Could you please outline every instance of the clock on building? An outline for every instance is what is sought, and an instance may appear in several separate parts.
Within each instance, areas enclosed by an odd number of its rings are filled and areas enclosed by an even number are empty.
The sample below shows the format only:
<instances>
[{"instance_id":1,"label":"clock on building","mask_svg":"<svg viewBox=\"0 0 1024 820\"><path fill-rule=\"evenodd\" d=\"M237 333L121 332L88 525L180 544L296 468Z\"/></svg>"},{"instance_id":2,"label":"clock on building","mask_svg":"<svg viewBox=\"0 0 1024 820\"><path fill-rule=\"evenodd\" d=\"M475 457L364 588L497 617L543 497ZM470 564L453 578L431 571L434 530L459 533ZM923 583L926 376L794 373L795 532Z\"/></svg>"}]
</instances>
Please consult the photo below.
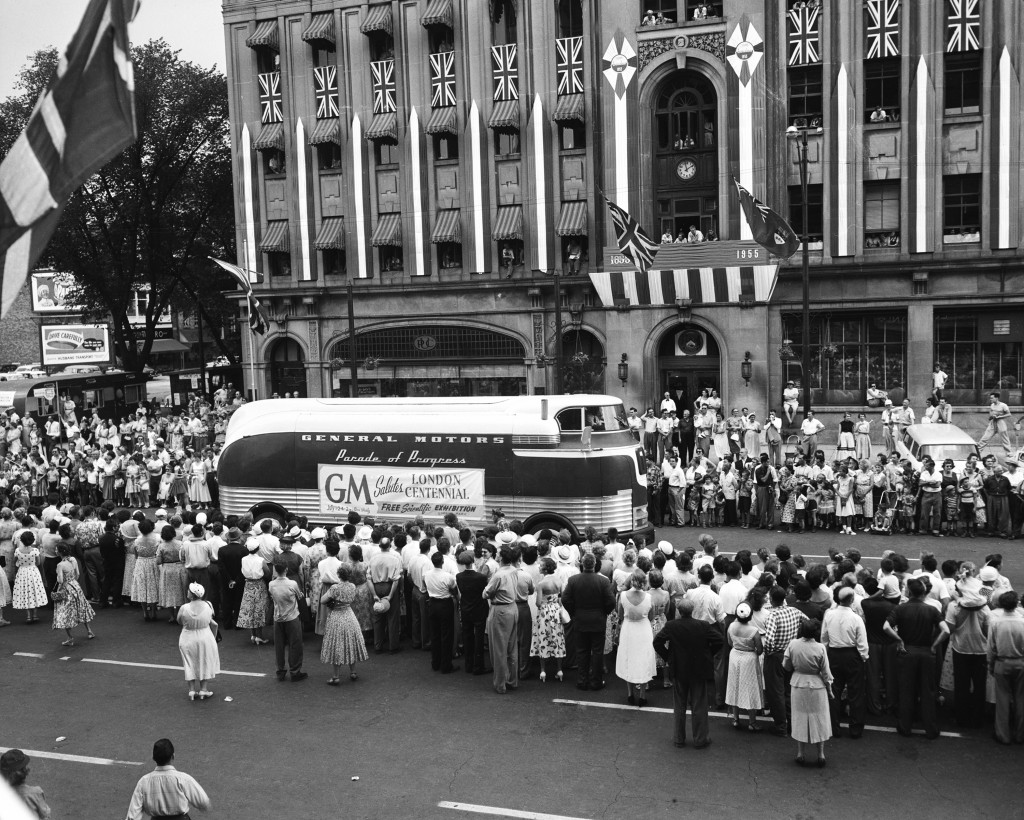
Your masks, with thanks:
<instances>
[{"instance_id":1,"label":"clock on building","mask_svg":"<svg viewBox=\"0 0 1024 820\"><path fill-rule=\"evenodd\" d=\"M683 180L690 180L695 176L697 169L696 162L692 159L687 158L679 161L676 167L676 172L679 178Z\"/></svg>"}]
</instances>

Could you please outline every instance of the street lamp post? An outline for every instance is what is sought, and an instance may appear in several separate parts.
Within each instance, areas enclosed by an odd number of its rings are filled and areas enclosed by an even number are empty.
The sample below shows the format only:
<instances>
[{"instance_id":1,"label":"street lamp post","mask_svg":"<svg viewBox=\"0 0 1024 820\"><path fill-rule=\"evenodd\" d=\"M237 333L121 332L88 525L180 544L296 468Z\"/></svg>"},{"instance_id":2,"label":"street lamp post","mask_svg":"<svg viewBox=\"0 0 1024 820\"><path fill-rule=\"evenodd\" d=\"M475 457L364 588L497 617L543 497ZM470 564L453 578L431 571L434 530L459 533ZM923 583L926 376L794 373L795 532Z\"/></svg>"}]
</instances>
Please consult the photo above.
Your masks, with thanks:
<instances>
[{"instance_id":1,"label":"street lamp post","mask_svg":"<svg viewBox=\"0 0 1024 820\"><path fill-rule=\"evenodd\" d=\"M801 195L802 287L802 330L801 363L802 402L805 414L811 411L810 364L810 308L809 275L808 192L808 152L807 129L790 126L787 130L787 137L798 140L798 149Z\"/></svg>"},{"instance_id":2,"label":"street lamp post","mask_svg":"<svg viewBox=\"0 0 1024 820\"><path fill-rule=\"evenodd\" d=\"M553 377L553 394L558 395L562 393L563 376L562 371L563 350L561 296L561 283L558 269L554 269L552 273L554 285L555 317L555 357Z\"/></svg>"}]
</instances>

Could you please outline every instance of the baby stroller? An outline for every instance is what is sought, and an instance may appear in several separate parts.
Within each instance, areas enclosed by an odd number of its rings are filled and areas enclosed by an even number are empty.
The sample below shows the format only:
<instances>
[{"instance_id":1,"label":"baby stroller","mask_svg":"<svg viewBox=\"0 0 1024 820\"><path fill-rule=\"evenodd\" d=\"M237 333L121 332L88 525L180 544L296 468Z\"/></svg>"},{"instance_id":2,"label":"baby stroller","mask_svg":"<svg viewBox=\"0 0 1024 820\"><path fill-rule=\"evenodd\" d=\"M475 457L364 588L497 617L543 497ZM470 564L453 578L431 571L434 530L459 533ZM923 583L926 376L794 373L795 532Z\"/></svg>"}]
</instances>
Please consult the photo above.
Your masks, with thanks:
<instances>
[{"instance_id":1,"label":"baby stroller","mask_svg":"<svg viewBox=\"0 0 1024 820\"><path fill-rule=\"evenodd\" d=\"M870 533L877 534L891 535L892 527L897 511L898 497L897 493L887 489L882 494L870 528Z\"/></svg>"}]
</instances>

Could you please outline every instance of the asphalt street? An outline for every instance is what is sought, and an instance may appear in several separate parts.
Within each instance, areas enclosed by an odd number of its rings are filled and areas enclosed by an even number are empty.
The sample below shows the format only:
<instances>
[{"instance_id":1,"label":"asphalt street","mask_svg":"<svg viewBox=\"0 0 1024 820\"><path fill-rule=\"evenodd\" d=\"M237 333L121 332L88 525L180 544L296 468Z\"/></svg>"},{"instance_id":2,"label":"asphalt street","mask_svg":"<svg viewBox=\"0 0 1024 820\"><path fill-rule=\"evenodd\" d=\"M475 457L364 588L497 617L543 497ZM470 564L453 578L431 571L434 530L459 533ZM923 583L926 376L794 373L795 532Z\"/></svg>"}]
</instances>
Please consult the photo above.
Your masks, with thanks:
<instances>
[{"instance_id":1,"label":"asphalt street","mask_svg":"<svg viewBox=\"0 0 1024 820\"><path fill-rule=\"evenodd\" d=\"M57 818L123 818L137 778L150 768L153 740L168 736L176 743L178 767L195 775L210 793L215 818L461 818L489 810L492 816L599 818L675 818L681 815L732 816L754 813L796 818L891 817L1024 817L1019 798L1024 747L998 747L986 730L961 735L945 714L946 735L934 741L896 736L891 719L872 719L862 740L834 739L827 744L828 768L803 770L793 764L793 741L732 731L725 717L712 718L713 746L701 751L671 745L670 692L654 689L647 710L626 706L624 686L612 676L602 692L579 692L568 674L564 683L525 680L517 691L499 697L485 677L431 673L428 653L406 649L397 655L374 655L358 668L360 680L327 687L328 670L319 663L319 639L306 636L307 680L299 683L276 681L273 646L253 647L242 632L226 631L221 650L223 674L213 683L214 699L191 703L178 668L177 628L162 621L146 624L137 609L101 610L94 625L98 638L67 649L46 622L28 627L19 622L0 631L0 688L5 706L0 745L68 757L34 757L30 781L43 787ZM786 543L804 555L824 555L829 542L854 543L869 557L889 546L913 557L925 546L938 554L975 559L1001 547L1010 579L1024 587L1024 567L1015 544L989 540L807 536L723 529L716 532L724 550ZM659 532L679 546L695 544L697 529Z\"/></svg>"}]
</instances>

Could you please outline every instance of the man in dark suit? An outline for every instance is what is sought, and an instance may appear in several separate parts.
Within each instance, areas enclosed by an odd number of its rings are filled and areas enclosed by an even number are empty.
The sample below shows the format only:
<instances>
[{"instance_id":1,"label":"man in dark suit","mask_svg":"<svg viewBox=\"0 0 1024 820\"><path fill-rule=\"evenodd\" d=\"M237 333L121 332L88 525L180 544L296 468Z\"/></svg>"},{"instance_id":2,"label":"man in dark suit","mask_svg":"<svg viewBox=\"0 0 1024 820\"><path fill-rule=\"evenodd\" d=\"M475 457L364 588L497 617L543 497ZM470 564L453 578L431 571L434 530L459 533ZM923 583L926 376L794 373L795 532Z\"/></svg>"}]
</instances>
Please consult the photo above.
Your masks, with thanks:
<instances>
[{"instance_id":1,"label":"man in dark suit","mask_svg":"<svg viewBox=\"0 0 1024 820\"><path fill-rule=\"evenodd\" d=\"M577 689L601 690L604 686L603 673L603 651L607 616L614 610L615 600L610 581L603 575L595 572L596 558L589 552L582 559L582 573L569 578L562 596L562 603L572 618L576 639L576 651L578 667Z\"/></svg>"},{"instance_id":2,"label":"man in dark suit","mask_svg":"<svg viewBox=\"0 0 1024 820\"><path fill-rule=\"evenodd\" d=\"M484 639L488 609L488 605L482 596L487 584L487 577L474 568L474 556L471 548L461 552L456 562L460 565L460 571L456 576L456 582L460 595L460 609L466 672L476 675L486 674L484 659Z\"/></svg>"},{"instance_id":3,"label":"man in dark suit","mask_svg":"<svg viewBox=\"0 0 1024 820\"><path fill-rule=\"evenodd\" d=\"M236 526L227 531L227 542L218 552L220 572L222 615L221 621L226 629L234 629L236 624L244 589L245 580L242 574L241 561L249 553L242 541L242 533Z\"/></svg>"},{"instance_id":4,"label":"man in dark suit","mask_svg":"<svg viewBox=\"0 0 1024 820\"><path fill-rule=\"evenodd\" d=\"M723 647L723 638L719 629L712 625L693 618L694 601L683 599L678 606L678 617L666 624L654 639L654 649L669 665L673 674L674 743L678 747L684 746L686 737L686 713L688 705L692 713L694 748L703 749L710 745L708 718L708 680L714 677L713 656Z\"/></svg>"}]
</instances>

